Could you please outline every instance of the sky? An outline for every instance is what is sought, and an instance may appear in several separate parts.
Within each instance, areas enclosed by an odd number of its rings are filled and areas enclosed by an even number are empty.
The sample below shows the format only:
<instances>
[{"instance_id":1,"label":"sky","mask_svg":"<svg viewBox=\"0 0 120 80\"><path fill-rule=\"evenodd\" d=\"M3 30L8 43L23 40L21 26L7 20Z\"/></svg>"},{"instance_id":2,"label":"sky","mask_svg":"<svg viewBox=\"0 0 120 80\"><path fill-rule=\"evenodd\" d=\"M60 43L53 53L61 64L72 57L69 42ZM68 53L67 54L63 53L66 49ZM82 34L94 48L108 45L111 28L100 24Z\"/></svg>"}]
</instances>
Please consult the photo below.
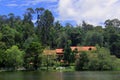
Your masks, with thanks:
<instances>
[{"instance_id":1,"label":"sky","mask_svg":"<svg viewBox=\"0 0 120 80\"><path fill-rule=\"evenodd\" d=\"M0 0L0 15L6 15L12 12L13 13L16 15L22 16L27 8L32 7L34 9L38 7L44 7L45 9L49 9L53 14L54 18L55 16L55 21L60 21L63 25L67 23L70 23L74 25L77 24L81 24L82 21L85 21L90 24L96 25L100 25L104 24L105 20L109 19L113 19L117 18L120 19L120 0ZM32 20L35 21L35 19Z\"/></svg>"}]
</instances>

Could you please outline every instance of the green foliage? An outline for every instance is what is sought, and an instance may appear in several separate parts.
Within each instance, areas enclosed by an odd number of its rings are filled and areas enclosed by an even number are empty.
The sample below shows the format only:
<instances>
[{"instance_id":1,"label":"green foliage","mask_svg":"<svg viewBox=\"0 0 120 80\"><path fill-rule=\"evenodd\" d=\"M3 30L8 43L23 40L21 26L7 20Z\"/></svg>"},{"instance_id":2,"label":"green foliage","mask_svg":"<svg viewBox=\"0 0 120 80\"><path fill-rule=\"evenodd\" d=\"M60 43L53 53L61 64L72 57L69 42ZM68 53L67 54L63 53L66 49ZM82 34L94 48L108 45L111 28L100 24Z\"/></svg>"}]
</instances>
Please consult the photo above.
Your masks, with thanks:
<instances>
[{"instance_id":1,"label":"green foliage","mask_svg":"<svg viewBox=\"0 0 120 80\"><path fill-rule=\"evenodd\" d=\"M24 66L27 70L36 70L40 67L41 63L41 56L43 49L43 48L40 43L36 42L32 42L32 44L31 42L29 46L26 50L26 52L24 60L25 63Z\"/></svg>"},{"instance_id":2,"label":"green foliage","mask_svg":"<svg viewBox=\"0 0 120 80\"><path fill-rule=\"evenodd\" d=\"M110 41L109 41L111 45L110 44L110 49L111 53L117 56L118 57L120 57L120 34L112 34L110 37Z\"/></svg>"},{"instance_id":3,"label":"green foliage","mask_svg":"<svg viewBox=\"0 0 120 80\"><path fill-rule=\"evenodd\" d=\"M96 53L93 54L96 54L91 57L89 57L90 59L89 66L91 70L113 70L112 58L111 57L109 50L108 50L104 48L99 48ZM95 65L94 66L94 64L95 64Z\"/></svg>"},{"instance_id":4,"label":"green foliage","mask_svg":"<svg viewBox=\"0 0 120 80\"><path fill-rule=\"evenodd\" d=\"M97 70L101 71L106 70L114 70L118 69L118 65L120 68L120 65L117 64L118 60L116 57L111 56L109 50L105 48L98 48L97 51L93 52L86 52L80 53L80 57L79 58L76 62L76 68L75 66L76 70L80 71L78 70ZM113 60L114 58L114 62Z\"/></svg>"},{"instance_id":5,"label":"green foliage","mask_svg":"<svg viewBox=\"0 0 120 80\"><path fill-rule=\"evenodd\" d=\"M52 43L49 43L51 39L50 40L51 35L50 37L50 31L51 27L53 27L54 18L52 14L49 10L43 10L43 13L40 15L39 15L38 19L41 19L37 21L37 31L36 29L37 32L36 33L38 34L39 38L44 46L50 45Z\"/></svg>"},{"instance_id":6,"label":"green foliage","mask_svg":"<svg viewBox=\"0 0 120 80\"><path fill-rule=\"evenodd\" d=\"M82 25L80 25L74 26L69 23L68 23L64 26L61 25L59 21L55 22L54 21L54 17L51 11L47 10L43 8L36 8L35 10L32 8L27 8L23 16L23 20L20 16L16 16L14 13L10 13L7 15L0 15L0 67L9 67L7 66L13 67L12 63L13 57L9 58L10 62L7 59L7 56L4 55L7 53L11 53L11 57L13 53L15 55L13 48L15 48L17 53L16 54L19 53L19 49L18 49L12 46L17 46L26 53L24 59L24 67L26 67L26 69L34 69L34 70L40 67L41 61L42 46L46 47L50 47L50 49L63 48L64 48L64 58L67 62L72 63L74 63L75 59L74 55L75 57L76 52L70 50L70 46L75 46L80 45L78 46L83 46L87 45L94 46L97 44L101 47L104 47L110 50L110 52L107 50L98 48L99 51L94 52L89 55L89 51L84 55L80 54L84 57L86 54L86 58L88 58L89 62L84 64L88 64L88 66L80 64L80 65L84 66L79 70L84 70L88 69L93 70L104 70L115 69L113 66L111 68L111 65L115 65L118 67L116 69L119 69L119 59L112 57L112 59L115 59L115 61L111 61L111 57L110 54L115 55L119 58L120 56L120 20L116 19L110 20L109 19L105 21L105 27L92 25L83 21ZM36 16L36 21L35 25L32 21L33 15L34 13ZM17 65L15 62L14 67L18 67L18 63ZM50 65L52 63L51 59L50 61ZM70 41L70 44L68 44L68 41ZM93 56L95 58L93 58L89 56ZM79 58L77 62L78 64L79 62ZM84 62L84 59L80 59L83 61ZM103 55L105 57L100 57ZM9 63L8 65L7 60ZM114 64L111 63L113 62Z\"/></svg>"},{"instance_id":7,"label":"green foliage","mask_svg":"<svg viewBox=\"0 0 120 80\"><path fill-rule=\"evenodd\" d=\"M61 64L57 64L61 62L58 62L58 63L53 59L55 59L55 55L42 55L42 63L41 67L45 67L47 71L48 70L49 70L50 67L54 68L59 66Z\"/></svg>"},{"instance_id":8,"label":"green foliage","mask_svg":"<svg viewBox=\"0 0 120 80\"><path fill-rule=\"evenodd\" d=\"M87 68L88 60L89 62L88 56L86 52L82 52L80 55L79 59L77 61L76 59L76 64L75 68L77 71L86 70Z\"/></svg>"},{"instance_id":9,"label":"green foliage","mask_svg":"<svg viewBox=\"0 0 120 80\"><path fill-rule=\"evenodd\" d=\"M102 34L97 32L90 31L89 33L89 30L86 34L84 45L96 46L94 45L98 44L99 46L103 46L103 40L104 42Z\"/></svg>"},{"instance_id":10,"label":"green foliage","mask_svg":"<svg viewBox=\"0 0 120 80\"><path fill-rule=\"evenodd\" d=\"M6 50L5 53L5 66L9 69L13 69L14 70L18 68L22 67L23 63L24 63L23 60L24 56L24 52L19 50L17 46L12 46L11 48Z\"/></svg>"},{"instance_id":11,"label":"green foliage","mask_svg":"<svg viewBox=\"0 0 120 80\"><path fill-rule=\"evenodd\" d=\"M4 67L5 66L5 62L4 64L5 61L5 57L6 59L5 55L5 51L1 49L0 50L0 67Z\"/></svg>"},{"instance_id":12,"label":"green foliage","mask_svg":"<svg viewBox=\"0 0 120 80\"><path fill-rule=\"evenodd\" d=\"M71 56L72 52L70 47L71 41L67 41L67 44L65 45L64 52L64 60L66 63L70 63L71 61Z\"/></svg>"},{"instance_id":13,"label":"green foliage","mask_svg":"<svg viewBox=\"0 0 120 80\"><path fill-rule=\"evenodd\" d=\"M16 30L11 28L8 26L4 26L1 31L2 33L2 41L6 43L7 47L10 47L15 44L15 41L14 41L16 33Z\"/></svg>"}]
</instances>

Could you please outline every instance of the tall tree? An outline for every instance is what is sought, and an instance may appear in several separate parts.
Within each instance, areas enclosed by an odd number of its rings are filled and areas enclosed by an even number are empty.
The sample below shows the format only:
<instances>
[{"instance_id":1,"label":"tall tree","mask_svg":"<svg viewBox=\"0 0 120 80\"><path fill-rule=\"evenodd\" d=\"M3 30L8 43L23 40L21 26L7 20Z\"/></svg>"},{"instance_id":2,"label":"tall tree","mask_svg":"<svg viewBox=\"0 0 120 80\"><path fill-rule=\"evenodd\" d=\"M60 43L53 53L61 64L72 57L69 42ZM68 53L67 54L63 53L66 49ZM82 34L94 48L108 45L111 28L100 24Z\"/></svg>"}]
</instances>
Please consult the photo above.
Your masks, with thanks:
<instances>
[{"instance_id":1,"label":"tall tree","mask_svg":"<svg viewBox=\"0 0 120 80\"><path fill-rule=\"evenodd\" d=\"M40 67L41 63L41 56L43 48L42 47L40 43L36 42L32 42L32 44L31 42L29 46L26 50L25 59L25 64L24 65L27 70L36 70Z\"/></svg>"},{"instance_id":2,"label":"tall tree","mask_svg":"<svg viewBox=\"0 0 120 80\"><path fill-rule=\"evenodd\" d=\"M109 19L105 21L105 27L111 26L114 27L120 27L120 20L116 19L109 20Z\"/></svg>"},{"instance_id":3,"label":"tall tree","mask_svg":"<svg viewBox=\"0 0 120 80\"><path fill-rule=\"evenodd\" d=\"M42 8L36 8L35 10L37 14L37 20L36 25L37 23L38 28L40 28L40 17L43 13L45 9L41 7Z\"/></svg>"},{"instance_id":4,"label":"tall tree","mask_svg":"<svg viewBox=\"0 0 120 80\"><path fill-rule=\"evenodd\" d=\"M8 14L9 18L10 27L14 28L12 27L14 27L15 15L12 13L10 13Z\"/></svg>"},{"instance_id":5,"label":"tall tree","mask_svg":"<svg viewBox=\"0 0 120 80\"><path fill-rule=\"evenodd\" d=\"M32 17L33 19L32 14L34 14L35 13L33 9L31 8L27 8L27 9L24 15L23 23L28 23L32 24Z\"/></svg>"},{"instance_id":6,"label":"tall tree","mask_svg":"<svg viewBox=\"0 0 120 80\"><path fill-rule=\"evenodd\" d=\"M36 31L40 31L40 34L37 35L40 35L40 38L44 46L45 44L45 46L50 44L49 43L50 35L49 37L50 32L50 28L53 26L54 18L52 14L49 10L45 10L40 16L40 21L37 23L40 23L40 28L36 28L39 29ZM39 26L38 25L38 27L39 27Z\"/></svg>"},{"instance_id":7,"label":"tall tree","mask_svg":"<svg viewBox=\"0 0 120 80\"><path fill-rule=\"evenodd\" d=\"M66 63L66 64L70 65L69 64L71 60L71 54L72 52L70 47L71 41L70 40L66 42L68 43L65 45L64 52L64 60Z\"/></svg>"},{"instance_id":8,"label":"tall tree","mask_svg":"<svg viewBox=\"0 0 120 80\"><path fill-rule=\"evenodd\" d=\"M82 23L82 27L85 32L91 30L93 30L93 25L89 24L84 21Z\"/></svg>"}]
</instances>

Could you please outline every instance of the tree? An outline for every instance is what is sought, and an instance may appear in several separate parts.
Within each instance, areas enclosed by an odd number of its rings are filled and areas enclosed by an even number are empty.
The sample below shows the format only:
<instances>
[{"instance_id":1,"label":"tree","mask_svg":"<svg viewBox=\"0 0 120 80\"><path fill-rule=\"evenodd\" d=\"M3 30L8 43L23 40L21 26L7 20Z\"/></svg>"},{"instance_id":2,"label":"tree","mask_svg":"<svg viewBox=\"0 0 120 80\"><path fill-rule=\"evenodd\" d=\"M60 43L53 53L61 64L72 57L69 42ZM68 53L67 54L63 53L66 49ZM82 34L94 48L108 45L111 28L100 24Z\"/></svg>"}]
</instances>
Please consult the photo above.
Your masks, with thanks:
<instances>
[{"instance_id":1,"label":"tree","mask_svg":"<svg viewBox=\"0 0 120 80\"><path fill-rule=\"evenodd\" d=\"M88 65L87 67L88 63L88 60L89 62L88 56L86 52L84 52L80 53L80 55L79 59L76 60L75 70L76 69L78 71L87 70L88 68L87 69Z\"/></svg>"},{"instance_id":2,"label":"tree","mask_svg":"<svg viewBox=\"0 0 120 80\"><path fill-rule=\"evenodd\" d=\"M27 49L32 42L39 42L39 40L36 34L33 34L25 40L22 46L24 49L25 51Z\"/></svg>"},{"instance_id":3,"label":"tree","mask_svg":"<svg viewBox=\"0 0 120 80\"><path fill-rule=\"evenodd\" d=\"M6 46L4 42L0 42L0 67L5 67L5 62L4 64L5 60L5 51L7 47Z\"/></svg>"},{"instance_id":4,"label":"tree","mask_svg":"<svg viewBox=\"0 0 120 80\"><path fill-rule=\"evenodd\" d=\"M72 46L77 46L75 45L81 44L82 46L83 38L82 40L83 34L83 32L81 28L79 27L75 27L77 28L71 28L71 31L69 31L70 33L70 39L72 43Z\"/></svg>"},{"instance_id":5,"label":"tree","mask_svg":"<svg viewBox=\"0 0 120 80\"><path fill-rule=\"evenodd\" d=\"M15 29L11 28L10 27L6 25L6 26L3 27L1 31L2 33L2 41L6 43L7 47L10 47L15 44L15 39L14 41L15 37L15 36L17 32Z\"/></svg>"},{"instance_id":6,"label":"tree","mask_svg":"<svg viewBox=\"0 0 120 80\"><path fill-rule=\"evenodd\" d=\"M62 28L62 26L59 21L57 21L54 23L54 27L57 33L59 33Z\"/></svg>"},{"instance_id":7,"label":"tree","mask_svg":"<svg viewBox=\"0 0 120 80\"><path fill-rule=\"evenodd\" d=\"M108 49L101 47L103 48L98 48L96 52L98 60L97 64L98 62L98 69L96 70L113 70L114 64L113 66L114 61L112 61L112 56L111 58L110 51ZM113 63L112 64L112 62L113 62Z\"/></svg>"},{"instance_id":8,"label":"tree","mask_svg":"<svg viewBox=\"0 0 120 80\"><path fill-rule=\"evenodd\" d=\"M27 9L24 15L23 23L28 23L33 25L32 20L33 16L32 18L32 14L34 14L35 13L33 9L31 8L27 8Z\"/></svg>"},{"instance_id":9,"label":"tree","mask_svg":"<svg viewBox=\"0 0 120 80\"><path fill-rule=\"evenodd\" d=\"M23 24L25 25L21 25L23 26L22 30L23 36L23 41L24 41L36 33L34 31L34 26L28 23Z\"/></svg>"},{"instance_id":10,"label":"tree","mask_svg":"<svg viewBox=\"0 0 120 80\"><path fill-rule=\"evenodd\" d=\"M36 8L35 10L37 14L37 19L36 23L39 29L40 27L40 17L43 13L45 9L41 7L42 8Z\"/></svg>"},{"instance_id":11,"label":"tree","mask_svg":"<svg viewBox=\"0 0 120 80\"><path fill-rule=\"evenodd\" d=\"M40 43L36 42L32 42L32 44L31 42L29 46L26 50L25 59L24 57L25 64L24 65L27 70L36 70L40 67L41 63L41 56L43 49Z\"/></svg>"},{"instance_id":12,"label":"tree","mask_svg":"<svg viewBox=\"0 0 120 80\"><path fill-rule=\"evenodd\" d=\"M93 25L89 24L84 21L82 23L82 28L84 31L85 32L90 31L88 30L93 30Z\"/></svg>"},{"instance_id":13,"label":"tree","mask_svg":"<svg viewBox=\"0 0 120 80\"><path fill-rule=\"evenodd\" d=\"M66 47L64 46L68 44L66 44L68 40L68 35L63 31L64 32L60 32L62 33L57 36L59 36L56 40L57 44L57 48L62 48Z\"/></svg>"},{"instance_id":14,"label":"tree","mask_svg":"<svg viewBox=\"0 0 120 80\"><path fill-rule=\"evenodd\" d=\"M71 41L67 41L67 44L65 45L64 52L64 59L65 63L69 65L70 62L71 64L71 56L72 52L70 47Z\"/></svg>"},{"instance_id":15,"label":"tree","mask_svg":"<svg viewBox=\"0 0 120 80\"><path fill-rule=\"evenodd\" d=\"M54 18L52 14L49 10L45 10L40 16L40 21L36 23L39 23L37 27L39 28L37 28L38 30L37 29L38 33L37 31L39 38L40 36L40 39L42 42L44 46L46 46L50 44L49 42L50 36L50 28L53 26Z\"/></svg>"},{"instance_id":16,"label":"tree","mask_svg":"<svg viewBox=\"0 0 120 80\"><path fill-rule=\"evenodd\" d=\"M8 14L9 18L10 27L12 27L13 29L15 20L15 15L12 13L10 13Z\"/></svg>"},{"instance_id":17,"label":"tree","mask_svg":"<svg viewBox=\"0 0 120 80\"><path fill-rule=\"evenodd\" d=\"M22 67L23 63L24 56L24 52L20 50L19 50L17 46L12 46L12 47L6 50L5 53L5 66L9 69L15 70Z\"/></svg>"},{"instance_id":18,"label":"tree","mask_svg":"<svg viewBox=\"0 0 120 80\"><path fill-rule=\"evenodd\" d=\"M8 23L8 17L5 15L0 15L0 31L3 25Z\"/></svg>"},{"instance_id":19,"label":"tree","mask_svg":"<svg viewBox=\"0 0 120 80\"><path fill-rule=\"evenodd\" d=\"M97 43L99 46L103 46L103 43L104 39L103 35L97 32L89 31L88 33L87 31L84 41L85 41L84 44L85 45L95 46Z\"/></svg>"},{"instance_id":20,"label":"tree","mask_svg":"<svg viewBox=\"0 0 120 80\"><path fill-rule=\"evenodd\" d=\"M110 48L111 54L116 55L118 57L120 57L120 34L112 34L110 37L109 41L111 45L110 44Z\"/></svg>"},{"instance_id":21,"label":"tree","mask_svg":"<svg viewBox=\"0 0 120 80\"><path fill-rule=\"evenodd\" d=\"M120 20L116 19L109 20L109 19L105 21L105 27L111 26L114 27L120 27Z\"/></svg>"},{"instance_id":22,"label":"tree","mask_svg":"<svg viewBox=\"0 0 120 80\"><path fill-rule=\"evenodd\" d=\"M116 61L117 57L116 59L115 57L110 55L110 53L108 49L101 47L103 48L98 47L96 51L84 52L80 53L80 56L76 62L75 68L77 71L86 70L90 70L95 71L93 70L97 71L96 70L100 71L107 70L112 70L116 69L117 63L116 65Z\"/></svg>"},{"instance_id":23,"label":"tree","mask_svg":"<svg viewBox=\"0 0 120 80\"><path fill-rule=\"evenodd\" d=\"M52 27L51 26L50 31L49 35L50 33L49 38L49 45L51 49L54 49L56 46L56 42L57 36L56 32L57 33L54 27Z\"/></svg>"}]
</instances>

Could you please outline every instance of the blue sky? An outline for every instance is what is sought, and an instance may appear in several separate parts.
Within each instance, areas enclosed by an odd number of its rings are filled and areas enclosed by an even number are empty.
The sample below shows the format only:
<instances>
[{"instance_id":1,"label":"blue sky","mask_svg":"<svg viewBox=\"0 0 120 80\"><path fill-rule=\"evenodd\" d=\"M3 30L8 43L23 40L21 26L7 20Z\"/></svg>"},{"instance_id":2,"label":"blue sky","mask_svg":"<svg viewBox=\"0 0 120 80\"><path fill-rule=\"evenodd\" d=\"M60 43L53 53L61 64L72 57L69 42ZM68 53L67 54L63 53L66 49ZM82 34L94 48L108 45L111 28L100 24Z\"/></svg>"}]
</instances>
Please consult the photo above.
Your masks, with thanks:
<instances>
[{"instance_id":1,"label":"blue sky","mask_svg":"<svg viewBox=\"0 0 120 80\"><path fill-rule=\"evenodd\" d=\"M20 16L24 14L25 10L30 7L32 7L34 9L38 7L43 7L47 9L51 10L55 17L56 16L57 16L56 12L54 11L57 10L52 8L56 8L57 4L58 4L57 0L50 0L52 1L46 0L0 0L0 15L4 14L8 14L8 13L12 12L17 15L21 15Z\"/></svg>"},{"instance_id":2,"label":"blue sky","mask_svg":"<svg viewBox=\"0 0 120 80\"><path fill-rule=\"evenodd\" d=\"M0 0L0 15L4 15L3 14L7 15L7 14L12 12L16 15L22 16L24 13L26 9L26 8L31 7L35 9L35 8L40 7L44 7L45 9L49 9L53 14L55 18L55 21L59 20L62 24L69 22L74 25L77 24L81 24L81 23L83 20L87 22L88 23L96 25L100 25L105 22L104 21L108 19L112 19L116 18L120 19L120 0ZM36 19L32 20L35 21L35 20Z\"/></svg>"}]
</instances>

